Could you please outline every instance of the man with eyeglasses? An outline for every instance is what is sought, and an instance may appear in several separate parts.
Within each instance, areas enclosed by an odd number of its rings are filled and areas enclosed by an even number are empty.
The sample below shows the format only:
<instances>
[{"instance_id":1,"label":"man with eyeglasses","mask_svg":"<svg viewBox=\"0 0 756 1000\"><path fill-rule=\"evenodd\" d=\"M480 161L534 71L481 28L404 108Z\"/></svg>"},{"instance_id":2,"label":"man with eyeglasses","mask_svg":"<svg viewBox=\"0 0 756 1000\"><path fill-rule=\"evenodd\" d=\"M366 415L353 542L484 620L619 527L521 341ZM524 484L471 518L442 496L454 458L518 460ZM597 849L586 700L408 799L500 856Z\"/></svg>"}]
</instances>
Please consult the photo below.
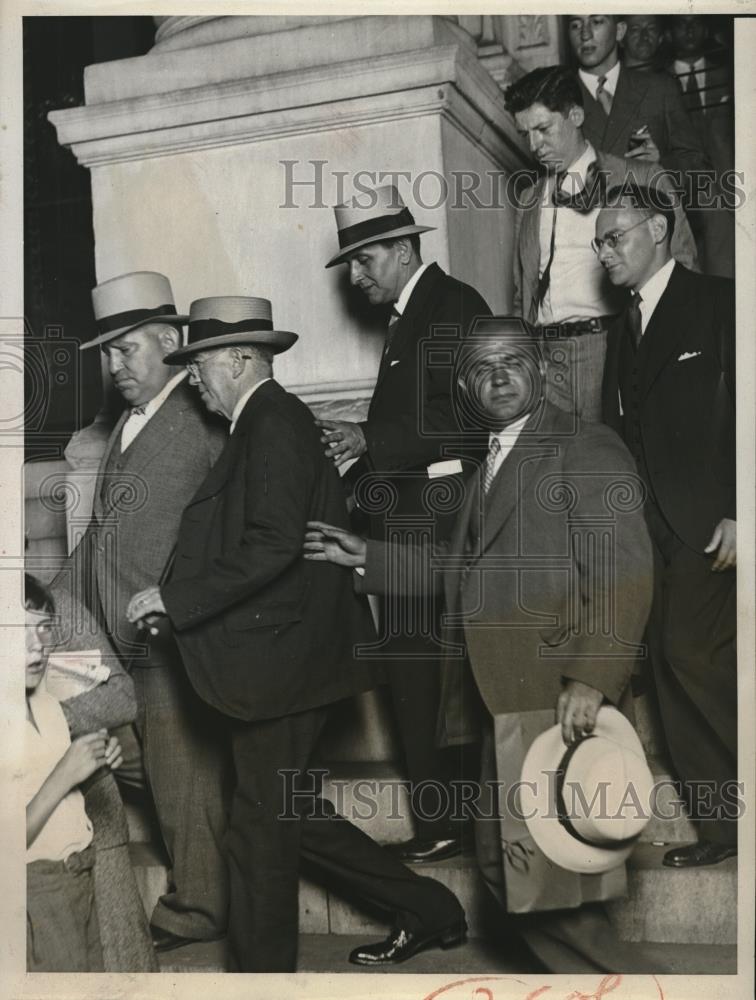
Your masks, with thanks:
<instances>
[{"instance_id":1,"label":"man with eyeglasses","mask_svg":"<svg viewBox=\"0 0 756 1000\"><path fill-rule=\"evenodd\" d=\"M611 317L621 309L621 301L590 248L602 190L629 180L656 184L665 191L670 188L663 176L656 179L654 166L606 154L586 140L583 128L585 115L581 89L573 72L562 66L536 69L511 85L505 94L505 102L543 175L521 192L515 216L514 311L542 330L548 362L548 394L554 403L584 419L598 421L601 414L601 382L606 344L606 334ZM695 267L695 245L682 209L678 208L673 254L686 265Z\"/></svg>"},{"instance_id":2,"label":"man with eyeglasses","mask_svg":"<svg viewBox=\"0 0 756 1000\"><path fill-rule=\"evenodd\" d=\"M603 419L624 437L647 488L645 514L655 552L655 595L648 630L648 644L663 725L672 761L686 791L692 818L699 823L699 842L667 851L663 864L681 868L719 863L737 853L736 804L733 799L737 769L735 420L735 340L734 283L728 279L695 274L674 261L669 247L675 222L670 203L657 192L640 186L610 190L596 223L595 249L613 285L630 291L630 301L609 338L603 389Z\"/></svg>"},{"instance_id":3,"label":"man with eyeglasses","mask_svg":"<svg viewBox=\"0 0 756 1000\"><path fill-rule=\"evenodd\" d=\"M169 280L155 272L133 272L103 282L91 292L97 333L81 349L101 348L115 386L127 404L106 445L97 478L91 524L52 588L57 598L67 588L88 607L103 626L134 681L138 707L135 736L127 730L123 738L125 764L116 776L123 784L148 786L170 866L170 883L151 913L151 930L157 951L167 951L193 941L218 939L225 933L228 901L226 869L220 846L225 829L227 768L215 716L196 695L187 680L176 644L169 630L141 631L126 618L128 600L136 590L158 582L169 568L182 511L218 456L225 438L223 424L210 417L186 383L183 369L164 365L163 358L182 344L182 328L188 318L177 313Z\"/></svg>"}]
</instances>

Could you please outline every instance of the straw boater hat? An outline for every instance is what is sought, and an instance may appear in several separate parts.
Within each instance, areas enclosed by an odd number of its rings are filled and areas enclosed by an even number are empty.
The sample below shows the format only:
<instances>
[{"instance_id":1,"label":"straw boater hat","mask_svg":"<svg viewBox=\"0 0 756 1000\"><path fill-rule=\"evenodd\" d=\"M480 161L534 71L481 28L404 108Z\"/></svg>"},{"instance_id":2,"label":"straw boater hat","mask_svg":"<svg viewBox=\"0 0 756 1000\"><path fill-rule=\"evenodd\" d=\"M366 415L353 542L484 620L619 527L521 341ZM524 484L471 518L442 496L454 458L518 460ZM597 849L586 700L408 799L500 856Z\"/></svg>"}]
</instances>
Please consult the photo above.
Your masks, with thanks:
<instances>
[{"instance_id":1,"label":"straw boater hat","mask_svg":"<svg viewBox=\"0 0 756 1000\"><path fill-rule=\"evenodd\" d=\"M367 207L359 207L355 198L352 202L335 206L334 210L338 232L339 252L324 266L328 268L345 261L348 254L360 247L378 241L430 231L436 227L416 225L413 215L405 205L395 185L386 185L369 190L371 204Z\"/></svg>"},{"instance_id":2,"label":"straw boater hat","mask_svg":"<svg viewBox=\"0 0 756 1000\"><path fill-rule=\"evenodd\" d=\"M266 347L274 353L280 353L289 349L299 339L296 333L273 330L272 308L269 300L257 297L229 296L200 298L191 303L187 345L163 358L166 364L174 364L186 361L195 352L207 349L246 344Z\"/></svg>"},{"instance_id":3,"label":"straw boater hat","mask_svg":"<svg viewBox=\"0 0 756 1000\"><path fill-rule=\"evenodd\" d=\"M188 322L189 316L177 314L169 278L157 272L140 271L126 274L113 278L98 285L92 291L92 301L98 334L91 340L80 345L80 351L98 345L152 322L164 322L182 326Z\"/></svg>"},{"instance_id":4,"label":"straw boater hat","mask_svg":"<svg viewBox=\"0 0 756 1000\"><path fill-rule=\"evenodd\" d=\"M568 747L564 745L559 724L554 726L536 738L525 757L521 777L528 794L522 796L522 811L530 834L543 853L560 867L577 873L603 873L621 865L630 854L649 818L649 803L653 782L640 740L632 725L616 708L605 706L599 709L594 732ZM582 798L573 793L574 786L582 788Z\"/></svg>"}]
</instances>

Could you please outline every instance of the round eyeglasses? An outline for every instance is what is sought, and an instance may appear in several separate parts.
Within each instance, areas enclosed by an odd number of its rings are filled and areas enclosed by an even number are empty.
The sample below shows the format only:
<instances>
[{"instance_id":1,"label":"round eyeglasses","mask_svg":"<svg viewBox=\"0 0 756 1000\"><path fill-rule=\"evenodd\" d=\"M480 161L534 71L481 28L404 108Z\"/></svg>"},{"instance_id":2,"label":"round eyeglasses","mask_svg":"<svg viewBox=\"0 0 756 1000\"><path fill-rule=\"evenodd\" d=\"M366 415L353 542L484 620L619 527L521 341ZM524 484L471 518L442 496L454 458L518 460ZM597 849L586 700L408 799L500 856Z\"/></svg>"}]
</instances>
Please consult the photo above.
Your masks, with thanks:
<instances>
[{"instance_id":1,"label":"round eyeglasses","mask_svg":"<svg viewBox=\"0 0 756 1000\"><path fill-rule=\"evenodd\" d=\"M600 253L601 249L606 246L613 251L627 233L649 221L649 218L645 218L624 230L612 231L602 238L594 238L591 242L591 246L596 254Z\"/></svg>"}]
</instances>

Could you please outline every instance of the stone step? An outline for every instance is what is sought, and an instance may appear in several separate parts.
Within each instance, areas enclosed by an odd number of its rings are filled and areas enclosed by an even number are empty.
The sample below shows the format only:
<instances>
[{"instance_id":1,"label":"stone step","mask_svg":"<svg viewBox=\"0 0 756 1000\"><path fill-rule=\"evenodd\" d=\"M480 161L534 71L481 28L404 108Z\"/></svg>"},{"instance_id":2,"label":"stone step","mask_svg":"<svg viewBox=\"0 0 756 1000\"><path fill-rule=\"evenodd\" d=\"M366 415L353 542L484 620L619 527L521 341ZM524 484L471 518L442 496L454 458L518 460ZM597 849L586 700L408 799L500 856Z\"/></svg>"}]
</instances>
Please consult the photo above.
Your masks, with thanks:
<instances>
[{"instance_id":1,"label":"stone step","mask_svg":"<svg viewBox=\"0 0 756 1000\"><path fill-rule=\"evenodd\" d=\"M334 804L338 811L380 843L393 844L411 838L413 834L409 790L397 766L389 762L368 761L329 764L330 773L324 784L324 793ZM685 814L683 806L670 784L661 784L656 803L656 812L641 835L641 842L661 844L694 842L697 838L695 829ZM131 842L143 843L159 840L155 821L145 804L133 800L125 802ZM650 758L649 764L657 782L669 782L672 778L659 758Z\"/></svg>"},{"instance_id":2,"label":"stone step","mask_svg":"<svg viewBox=\"0 0 756 1000\"><path fill-rule=\"evenodd\" d=\"M463 945L449 950L432 949L419 954L407 964L380 970L382 974L418 974L427 973L456 975L511 974L525 974L539 971L524 949L515 942L469 938ZM675 975L734 975L737 971L736 946L645 943L644 950L647 956ZM353 948L365 943L365 935L300 934L297 971L316 973L374 973L378 971L350 965L347 957ZM226 942L220 941L190 945L159 956L162 973L222 973L227 969Z\"/></svg>"},{"instance_id":3,"label":"stone step","mask_svg":"<svg viewBox=\"0 0 756 1000\"><path fill-rule=\"evenodd\" d=\"M629 897L610 903L610 916L624 939L668 943L731 945L736 942L737 858L716 866L687 870L666 869L661 863L665 848L641 843L632 855L628 867ZM383 934L387 928L386 922L303 878L300 893L300 929L303 933L336 934ZM436 878L456 894L465 909L471 937L487 936L496 925L496 914L489 894L482 882L473 855L465 855L431 865L414 866L418 874ZM163 859L151 844L132 844L131 850L137 881L148 916L167 885L166 872Z\"/></svg>"}]
</instances>

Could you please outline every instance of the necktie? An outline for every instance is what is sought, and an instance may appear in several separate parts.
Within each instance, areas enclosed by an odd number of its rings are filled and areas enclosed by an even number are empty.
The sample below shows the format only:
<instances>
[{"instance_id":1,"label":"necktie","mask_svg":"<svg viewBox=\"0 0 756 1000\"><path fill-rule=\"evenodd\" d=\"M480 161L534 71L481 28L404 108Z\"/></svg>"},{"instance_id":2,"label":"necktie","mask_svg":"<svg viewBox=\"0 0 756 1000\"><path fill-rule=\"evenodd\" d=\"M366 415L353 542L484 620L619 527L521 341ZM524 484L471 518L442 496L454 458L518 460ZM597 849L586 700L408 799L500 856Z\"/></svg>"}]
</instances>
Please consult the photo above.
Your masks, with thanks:
<instances>
[{"instance_id":1,"label":"necktie","mask_svg":"<svg viewBox=\"0 0 756 1000\"><path fill-rule=\"evenodd\" d=\"M498 437L493 437L490 444L485 466L483 484L483 492L487 495L495 476L495 463L501 449L501 444Z\"/></svg>"},{"instance_id":2,"label":"necktie","mask_svg":"<svg viewBox=\"0 0 756 1000\"><path fill-rule=\"evenodd\" d=\"M640 305L642 298L637 292L632 292L630 304L628 307L626 316L627 324L634 345L636 350L640 344L642 336L642 319Z\"/></svg>"},{"instance_id":3,"label":"necktie","mask_svg":"<svg viewBox=\"0 0 756 1000\"><path fill-rule=\"evenodd\" d=\"M395 305L392 305L391 314L388 325L384 349L384 358L388 355L396 330L396 327L401 316Z\"/></svg>"},{"instance_id":4,"label":"necktie","mask_svg":"<svg viewBox=\"0 0 756 1000\"><path fill-rule=\"evenodd\" d=\"M690 112L700 112L702 109L701 93L698 84L696 73L694 69L694 65L690 64L689 71L686 77L683 89L684 89L686 109Z\"/></svg>"},{"instance_id":5,"label":"necktie","mask_svg":"<svg viewBox=\"0 0 756 1000\"><path fill-rule=\"evenodd\" d=\"M613 98L611 94L606 89L606 75L602 75L598 80L598 86L596 92L596 99L603 109L608 117L611 111Z\"/></svg>"},{"instance_id":6,"label":"necktie","mask_svg":"<svg viewBox=\"0 0 756 1000\"><path fill-rule=\"evenodd\" d=\"M568 207L581 214L587 214L600 204L606 187L605 177L598 173L598 184L597 182L597 164L595 160L587 166L585 184L578 192L569 193L561 188L563 182L558 179L552 198L553 203L559 207ZM563 179L565 174L560 175Z\"/></svg>"}]
</instances>

